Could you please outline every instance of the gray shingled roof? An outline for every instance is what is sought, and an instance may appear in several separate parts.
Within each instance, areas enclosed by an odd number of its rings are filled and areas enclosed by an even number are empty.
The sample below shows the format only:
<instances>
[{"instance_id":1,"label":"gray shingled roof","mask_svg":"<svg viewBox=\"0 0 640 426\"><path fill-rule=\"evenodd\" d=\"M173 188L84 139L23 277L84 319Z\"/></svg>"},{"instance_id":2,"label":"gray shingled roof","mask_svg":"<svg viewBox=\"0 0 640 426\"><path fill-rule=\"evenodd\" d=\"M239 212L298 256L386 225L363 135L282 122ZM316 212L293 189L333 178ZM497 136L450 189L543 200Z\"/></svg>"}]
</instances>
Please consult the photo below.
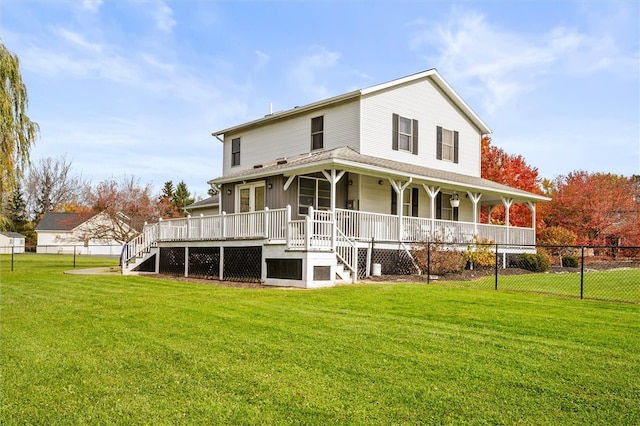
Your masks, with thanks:
<instances>
[{"instance_id":1,"label":"gray shingled roof","mask_svg":"<svg viewBox=\"0 0 640 426\"><path fill-rule=\"evenodd\" d=\"M16 232L4 231L2 232L0 232L0 234L10 238L26 238L25 236L21 234Z\"/></svg>"},{"instance_id":2,"label":"gray shingled roof","mask_svg":"<svg viewBox=\"0 0 640 426\"><path fill-rule=\"evenodd\" d=\"M48 212L42 218L35 230L38 231L70 231L72 230L81 224L87 221L96 215L95 213L60 213Z\"/></svg>"},{"instance_id":3,"label":"gray shingled roof","mask_svg":"<svg viewBox=\"0 0 640 426\"><path fill-rule=\"evenodd\" d=\"M219 195L215 195L199 201L189 205L184 208L188 210L195 208L199 208L215 206L219 205Z\"/></svg>"},{"instance_id":4,"label":"gray shingled roof","mask_svg":"<svg viewBox=\"0 0 640 426\"><path fill-rule=\"evenodd\" d=\"M240 180L253 179L279 174L287 175L317 171L329 168L351 171L374 176L400 178L405 179L411 177L414 182L440 186L444 188L485 192L504 195L526 200L539 201L550 200L543 196L514 188L481 178L427 167L409 164L392 160L361 154L348 147L342 147L330 150L308 153L264 164L257 168L243 170L220 177L210 181L217 183L228 183Z\"/></svg>"}]
</instances>

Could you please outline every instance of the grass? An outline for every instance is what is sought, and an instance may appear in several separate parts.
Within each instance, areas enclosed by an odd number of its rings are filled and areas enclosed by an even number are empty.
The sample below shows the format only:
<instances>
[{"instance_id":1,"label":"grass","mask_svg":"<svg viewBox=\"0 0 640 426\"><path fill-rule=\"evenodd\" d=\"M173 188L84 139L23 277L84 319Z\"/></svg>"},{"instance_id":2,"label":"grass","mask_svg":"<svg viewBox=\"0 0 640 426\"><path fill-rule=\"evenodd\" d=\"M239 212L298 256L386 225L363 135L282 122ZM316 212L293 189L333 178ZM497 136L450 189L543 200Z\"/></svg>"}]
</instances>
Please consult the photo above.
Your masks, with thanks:
<instances>
[{"instance_id":1,"label":"grass","mask_svg":"<svg viewBox=\"0 0 640 426\"><path fill-rule=\"evenodd\" d=\"M590 271L585 273L582 285L582 295L584 299L608 301L619 301L633 303L640 303L640 269L621 269L606 271ZM581 296L581 285L580 272L572 273L545 273L517 275L498 275L498 289L502 291L518 291L577 298ZM495 289L495 276L487 276L476 281L456 282L443 282L443 285L459 287L482 289Z\"/></svg>"},{"instance_id":2,"label":"grass","mask_svg":"<svg viewBox=\"0 0 640 426\"><path fill-rule=\"evenodd\" d=\"M418 284L367 284L306 291L240 289L140 277L63 275L69 257L24 256L11 273L7 267L7 257L0 256L1 375L1 424L393 424L640 424L640 306ZM77 267L112 266L116 261L82 257Z\"/></svg>"}]
</instances>

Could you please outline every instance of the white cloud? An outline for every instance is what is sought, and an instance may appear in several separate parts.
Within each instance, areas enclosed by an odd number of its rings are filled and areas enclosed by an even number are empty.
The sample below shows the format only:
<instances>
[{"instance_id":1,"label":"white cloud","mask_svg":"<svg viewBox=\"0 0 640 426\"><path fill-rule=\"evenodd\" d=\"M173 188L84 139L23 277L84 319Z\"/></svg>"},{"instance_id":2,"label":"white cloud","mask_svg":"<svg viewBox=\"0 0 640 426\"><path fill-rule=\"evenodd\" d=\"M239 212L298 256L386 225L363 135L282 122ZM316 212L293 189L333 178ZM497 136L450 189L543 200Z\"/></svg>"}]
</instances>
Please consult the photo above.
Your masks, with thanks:
<instances>
[{"instance_id":1,"label":"white cloud","mask_svg":"<svg viewBox=\"0 0 640 426\"><path fill-rule=\"evenodd\" d=\"M177 23L173 17L173 11L165 2L157 3L157 8L153 11L153 15L155 19L157 28L166 33L171 33L172 29Z\"/></svg>"},{"instance_id":2,"label":"white cloud","mask_svg":"<svg viewBox=\"0 0 640 426\"><path fill-rule=\"evenodd\" d=\"M548 74L576 75L614 69L622 64L630 65L638 61L619 53L611 38L595 37L572 28L557 26L544 33L534 34L513 31L491 25L483 14L454 9L446 23L433 23L425 25L416 32L409 45L415 50L434 48L437 52L435 60L440 71L454 80L454 86L464 86L469 93L484 92L483 103L487 112L491 113L515 99L534 90L541 85L540 78Z\"/></svg>"},{"instance_id":3,"label":"white cloud","mask_svg":"<svg viewBox=\"0 0 640 426\"><path fill-rule=\"evenodd\" d=\"M315 98L320 99L329 97L331 92L322 81L322 75L336 66L340 55L336 52L329 51L323 47L314 47L311 54L300 59L293 69L290 74L290 78L301 92L310 94Z\"/></svg>"},{"instance_id":4,"label":"white cloud","mask_svg":"<svg viewBox=\"0 0 640 426\"><path fill-rule=\"evenodd\" d=\"M270 59L269 55L259 50L255 50L256 60L256 64L254 68L255 72L260 70L266 66Z\"/></svg>"},{"instance_id":5,"label":"white cloud","mask_svg":"<svg viewBox=\"0 0 640 426\"><path fill-rule=\"evenodd\" d=\"M61 37L65 40L81 48L95 52L101 52L101 45L97 43L93 43L89 42L80 34L76 32L63 28L59 28L55 31Z\"/></svg>"},{"instance_id":6,"label":"white cloud","mask_svg":"<svg viewBox=\"0 0 640 426\"><path fill-rule=\"evenodd\" d=\"M97 12L102 4L104 0L83 0L81 3L83 9L87 10L91 12Z\"/></svg>"}]
</instances>

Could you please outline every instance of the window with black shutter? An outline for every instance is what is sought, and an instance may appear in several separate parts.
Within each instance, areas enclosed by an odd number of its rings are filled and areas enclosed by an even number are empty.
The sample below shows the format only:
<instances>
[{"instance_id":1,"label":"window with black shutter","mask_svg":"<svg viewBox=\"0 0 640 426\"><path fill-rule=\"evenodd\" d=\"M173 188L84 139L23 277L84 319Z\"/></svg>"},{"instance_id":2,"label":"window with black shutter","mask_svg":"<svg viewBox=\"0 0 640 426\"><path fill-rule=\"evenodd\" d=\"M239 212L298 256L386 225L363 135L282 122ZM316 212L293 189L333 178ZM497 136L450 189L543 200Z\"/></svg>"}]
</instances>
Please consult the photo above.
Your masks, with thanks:
<instances>
[{"instance_id":1,"label":"window with black shutter","mask_svg":"<svg viewBox=\"0 0 640 426\"><path fill-rule=\"evenodd\" d=\"M441 126L437 126L436 131L437 131L436 138L436 156L438 160L444 160L458 163L459 159L459 132L451 130L445 129Z\"/></svg>"},{"instance_id":2,"label":"window with black shutter","mask_svg":"<svg viewBox=\"0 0 640 426\"><path fill-rule=\"evenodd\" d=\"M418 154L418 120L411 119L400 116L397 114L392 114L392 150L406 151L416 155Z\"/></svg>"}]
</instances>

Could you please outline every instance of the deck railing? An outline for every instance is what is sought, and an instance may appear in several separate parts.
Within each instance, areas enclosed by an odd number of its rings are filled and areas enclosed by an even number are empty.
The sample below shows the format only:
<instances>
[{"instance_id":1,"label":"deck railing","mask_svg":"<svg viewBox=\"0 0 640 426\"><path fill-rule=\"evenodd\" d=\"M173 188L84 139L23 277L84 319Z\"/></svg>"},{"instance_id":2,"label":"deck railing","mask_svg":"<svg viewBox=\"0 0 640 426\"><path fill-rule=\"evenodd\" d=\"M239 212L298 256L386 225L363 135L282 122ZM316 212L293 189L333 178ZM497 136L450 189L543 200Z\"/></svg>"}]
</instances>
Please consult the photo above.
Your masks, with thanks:
<instances>
[{"instance_id":1,"label":"deck railing","mask_svg":"<svg viewBox=\"0 0 640 426\"><path fill-rule=\"evenodd\" d=\"M225 214L162 220L152 226L145 227L143 234L130 242L130 250L135 251L151 240L158 241L220 240L239 239L264 239L276 242L286 243L289 248L307 249L309 248L330 249L335 247L336 234L338 230L347 238L357 241L369 241L373 239L382 242L415 242L438 241L450 243L466 243L485 238L499 244L516 244L527 245L536 243L534 229L424 218L402 217L402 238L398 237L400 229L397 216L375 213L338 209L334 212L313 210L302 220L291 220L291 208L283 208L246 213Z\"/></svg>"}]
</instances>

